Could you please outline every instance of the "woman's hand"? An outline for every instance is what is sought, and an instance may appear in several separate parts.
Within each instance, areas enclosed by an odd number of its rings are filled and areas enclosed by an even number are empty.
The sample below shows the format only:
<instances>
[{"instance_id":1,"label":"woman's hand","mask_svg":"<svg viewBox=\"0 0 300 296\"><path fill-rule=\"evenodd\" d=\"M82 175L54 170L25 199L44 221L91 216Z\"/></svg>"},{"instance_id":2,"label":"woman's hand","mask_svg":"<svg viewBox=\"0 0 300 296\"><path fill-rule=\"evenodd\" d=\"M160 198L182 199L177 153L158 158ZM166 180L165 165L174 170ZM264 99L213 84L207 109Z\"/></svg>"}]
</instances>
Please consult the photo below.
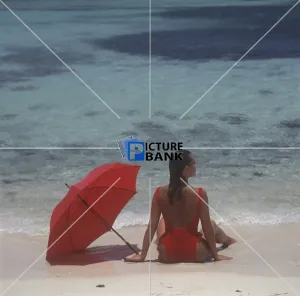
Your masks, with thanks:
<instances>
[{"instance_id":1,"label":"woman's hand","mask_svg":"<svg viewBox=\"0 0 300 296\"><path fill-rule=\"evenodd\" d=\"M144 256L143 256L140 254L136 254L130 257L125 257L124 260L126 262L133 262L137 263L140 262L144 262L145 260Z\"/></svg>"},{"instance_id":2,"label":"woman's hand","mask_svg":"<svg viewBox=\"0 0 300 296\"><path fill-rule=\"evenodd\" d=\"M223 255L218 255L216 259L214 260L217 261L230 260L234 258L232 257L231 257Z\"/></svg>"}]
</instances>

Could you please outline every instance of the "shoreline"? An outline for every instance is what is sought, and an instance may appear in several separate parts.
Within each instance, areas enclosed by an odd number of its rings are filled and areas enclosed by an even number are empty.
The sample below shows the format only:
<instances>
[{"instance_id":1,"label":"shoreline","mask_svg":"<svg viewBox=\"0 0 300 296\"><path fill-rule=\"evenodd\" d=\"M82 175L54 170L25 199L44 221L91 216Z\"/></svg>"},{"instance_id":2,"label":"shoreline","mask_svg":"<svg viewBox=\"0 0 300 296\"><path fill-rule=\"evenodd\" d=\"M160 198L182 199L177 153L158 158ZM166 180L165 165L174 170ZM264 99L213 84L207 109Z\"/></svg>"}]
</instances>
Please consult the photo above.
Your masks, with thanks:
<instances>
[{"instance_id":1,"label":"shoreline","mask_svg":"<svg viewBox=\"0 0 300 296\"><path fill-rule=\"evenodd\" d=\"M195 179L192 183L199 184L207 191L211 207L221 216L211 214L213 220L243 225L267 225L289 223L300 223L300 206L299 202L300 182L293 181L284 179L284 183L278 180L269 181L264 179L265 178L238 182L224 178L219 181L214 179L210 180L201 180ZM58 190L53 187L63 188L63 184L59 185L50 182L37 188L28 184L17 188L12 184L5 186L0 193L1 208L0 215L0 231L12 233L17 232L25 232L31 235L47 235L49 228L49 224L52 212L58 203L66 194L67 190ZM140 181L144 181L138 185L138 192L128 203L117 218L114 224L115 229L121 229L125 227L145 226L148 222L149 216L149 189L144 179L140 175ZM157 185L151 187L153 193ZM30 211L27 205L31 205Z\"/></svg>"}]
</instances>

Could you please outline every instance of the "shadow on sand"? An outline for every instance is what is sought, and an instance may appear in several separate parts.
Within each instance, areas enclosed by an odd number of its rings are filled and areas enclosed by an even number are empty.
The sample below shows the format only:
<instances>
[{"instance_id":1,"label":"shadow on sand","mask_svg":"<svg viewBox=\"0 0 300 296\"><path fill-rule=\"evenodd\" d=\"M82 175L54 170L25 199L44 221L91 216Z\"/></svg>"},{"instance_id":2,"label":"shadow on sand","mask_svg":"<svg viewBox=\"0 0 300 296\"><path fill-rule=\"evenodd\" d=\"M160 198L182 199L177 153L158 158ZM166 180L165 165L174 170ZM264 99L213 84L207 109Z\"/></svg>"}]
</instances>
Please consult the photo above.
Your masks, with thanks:
<instances>
[{"instance_id":1,"label":"shadow on sand","mask_svg":"<svg viewBox=\"0 0 300 296\"><path fill-rule=\"evenodd\" d=\"M110 245L106 246L103 246L88 248L85 252L73 254L63 258L55 260L50 263L51 266L58 265L72 265L83 266L102 262L122 260L123 258L128 256L133 255L133 251L129 249L126 245ZM138 252L141 251L136 245L132 245Z\"/></svg>"}]
</instances>

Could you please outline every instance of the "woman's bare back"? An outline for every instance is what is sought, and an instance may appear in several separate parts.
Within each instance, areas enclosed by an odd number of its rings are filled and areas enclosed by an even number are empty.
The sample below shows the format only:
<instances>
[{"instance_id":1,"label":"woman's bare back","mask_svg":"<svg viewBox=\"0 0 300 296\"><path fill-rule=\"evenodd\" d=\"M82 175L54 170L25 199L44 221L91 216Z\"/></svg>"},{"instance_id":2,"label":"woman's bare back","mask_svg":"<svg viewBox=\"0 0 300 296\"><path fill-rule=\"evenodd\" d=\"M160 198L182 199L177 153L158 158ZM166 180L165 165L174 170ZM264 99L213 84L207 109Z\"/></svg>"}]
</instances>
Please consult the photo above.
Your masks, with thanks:
<instances>
[{"instance_id":1,"label":"woman's bare back","mask_svg":"<svg viewBox=\"0 0 300 296\"><path fill-rule=\"evenodd\" d=\"M182 196L179 200L173 199L173 204L171 205L169 200L168 193L168 185L160 186L158 197L158 201L164 217L167 222L174 227L184 227L190 223L195 217L197 209L197 204L199 201L198 191L197 188L193 187L186 186L182 191Z\"/></svg>"}]
</instances>

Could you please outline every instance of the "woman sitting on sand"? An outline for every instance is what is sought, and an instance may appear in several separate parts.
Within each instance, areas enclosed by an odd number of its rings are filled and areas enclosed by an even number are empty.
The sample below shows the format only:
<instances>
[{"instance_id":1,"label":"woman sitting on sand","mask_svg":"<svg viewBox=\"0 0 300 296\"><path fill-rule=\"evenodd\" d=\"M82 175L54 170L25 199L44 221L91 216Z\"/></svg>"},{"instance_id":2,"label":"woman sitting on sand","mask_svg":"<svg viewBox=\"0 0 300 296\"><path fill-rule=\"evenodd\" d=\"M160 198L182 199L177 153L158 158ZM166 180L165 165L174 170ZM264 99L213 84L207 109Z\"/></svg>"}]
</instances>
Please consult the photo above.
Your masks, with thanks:
<instances>
[{"instance_id":1,"label":"woman sitting on sand","mask_svg":"<svg viewBox=\"0 0 300 296\"><path fill-rule=\"evenodd\" d=\"M169 164L170 178L169 185L161 186L156 189L152 202L150 220L144 236L142 250L140 254L124 259L128 262L144 262L152 240L156 231L158 240L158 260L165 263L186 262L202 262L214 260L216 261L233 259L230 257L217 254L216 243L223 244L223 247L227 247L237 241L226 235L210 218L207 193L201 188L196 188L188 185L188 179L196 174L195 160L191 152L184 150L182 152L182 159L170 160ZM204 233L198 232L198 225L200 219ZM161 213L163 217L160 221Z\"/></svg>"}]
</instances>

